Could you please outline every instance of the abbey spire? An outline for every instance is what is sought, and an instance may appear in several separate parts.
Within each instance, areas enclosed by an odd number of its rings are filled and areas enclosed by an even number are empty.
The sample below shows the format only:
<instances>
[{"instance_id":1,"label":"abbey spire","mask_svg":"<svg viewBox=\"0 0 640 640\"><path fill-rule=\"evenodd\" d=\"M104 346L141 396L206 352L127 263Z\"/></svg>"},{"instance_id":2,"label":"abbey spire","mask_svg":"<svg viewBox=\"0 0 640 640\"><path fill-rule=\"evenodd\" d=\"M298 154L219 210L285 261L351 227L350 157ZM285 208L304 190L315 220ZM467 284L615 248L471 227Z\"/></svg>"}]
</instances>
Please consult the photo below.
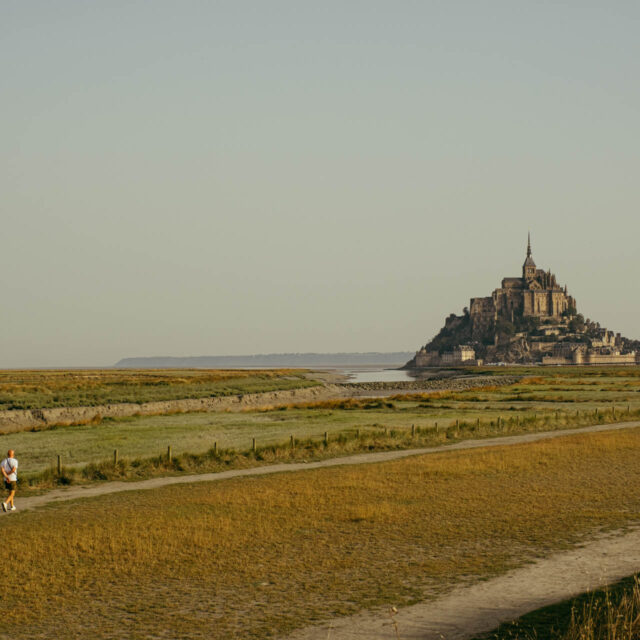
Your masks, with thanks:
<instances>
[{"instance_id":1,"label":"abbey spire","mask_svg":"<svg viewBox=\"0 0 640 640\"><path fill-rule=\"evenodd\" d=\"M527 281L533 279L536 275L536 265L532 257L531 248L530 235L530 231L528 234L527 253L525 261L523 265L523 279Z\"/></svg>"}]
</instances>

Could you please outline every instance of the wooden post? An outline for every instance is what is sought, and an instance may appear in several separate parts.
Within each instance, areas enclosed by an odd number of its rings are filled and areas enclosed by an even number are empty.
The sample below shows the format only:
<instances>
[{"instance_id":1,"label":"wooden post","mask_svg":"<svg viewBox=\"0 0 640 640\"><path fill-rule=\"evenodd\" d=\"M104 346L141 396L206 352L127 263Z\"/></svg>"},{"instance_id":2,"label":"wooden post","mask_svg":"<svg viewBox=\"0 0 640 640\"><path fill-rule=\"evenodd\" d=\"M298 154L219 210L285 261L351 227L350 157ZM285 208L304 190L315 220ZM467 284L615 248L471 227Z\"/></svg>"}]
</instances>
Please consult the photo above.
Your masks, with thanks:
<instances>
[{"instance_id":1,"label":"wooden post","mask_svg":"<svg viewBox=\"0 0 640 640\"><path fill-rule=\"evenodd\" d=\"M57 474L60 475L61 475L62 470L61 459L61 455L58 454L57 457Z\"/></svg>"},{"instance_id":2,"label":"wooden post","mask_svg":"<svg viewBox=\"0 0 640 640\"><path fill-rule=\"evenodd\" d=\"M480 425L480 418L477 418L476 423L476 428L479 429Z\"/></svg>"},{"instance_id":3,"label":"wooden post","mask_svg":"<svg viewBox=\"0 0 640 640\"><path fill-rule=\"evenodd\" d=\"M325 431L324 434L324 442L325 446L328 445L328 432Z\"/></svg>"},{"instance_id":4,"label":"wooden post","mask_svg":"<svg viewBox=\"0 0 640 640\"><path fill-rule=\"evenodd\" d=\"M292 434L290 437L290 444L291 448L294 448L295 444L294 437Z\"/></svg>"},{"instance_id":5,"label":"wooden post","mask_svg":"<svg viewBox=\"0 0 640 640\"><path fill-rule=\"evenodd\" d=\"M358 428L356 432L358 440L360 438L361 434L361 432L359 428Z\"/></svg>"},{"instance_id":6,"label":"wooden post","mask_svg":"<svg viewBox=\"0 0 640 640\"><path fill-rule=\"evenodd\" d=\"M168 462L171 462L172 460L172 449L171 445L169 445L167 451L167 458Z\"/></svg>"},{"instance_id":7,"label":"wooden post","mask_svg":"<svg viewBox=\"0 0 640 640\"><path fill-rule=\"evenodd\" d=\"M630 414L630 405L628 405L627 410L627 414Z\"/></svg>"},{"instance_id":8,"label":"wooden post","mask_svg":"<svg viewBox=\"0 0 640 640\"><path fill-rule=\"evenodd\" d=\"M215 455L216 454L217 456L218 449L218 445L217 441L214 441L213 450Z\"/></svg>"},{"instance_id":9,"label":"wooden post","mask_svg":"<svg viewBox=\"0 0 640 640\"><path fill-rule=\"evenodd\" d=\"M256 452L256 438L252 438L252 451L255 452Z\"/></svg>"},{"instance_id":10,"label":"wooden post","mask_svg":"<svg viewBox=\"0 0 640 640\"><path fill-rule=\"evenodd\" d=\"M414 437L415 437L415 426L416 425L412 424L411 429L411 436Z\"/></svg>"},{"instance_id":11,"label":"wooden post","mask_svg":"<svg viewBox=\"0 0 640 640\"><path fill-rule=\"evenodd\" d=\"M435 428L437 434L439 431L438 422L435 422Z\"/></svg>"},{"instance_id":12,"label":"wooden post","mask_svg":"<svg viewBox=\"0 0 640 640\"><path fill-rule=\"evenodd\" d=\"M612 417L614 421L615 419L615 406L613 406L612 409Z\"/></svg>"},{"instance_id":13,"label":"wooden post","mask_svg":"<svg viewBox=\"0 0 640 640\"><path fill-rule=\"evenodd\" d=\"M116 448L114 451L114 467L117 466L118 462L118 451Z\"/></svg>"},{"instance_id":14,"label":"wooden post","mask_svg":"<svg viewBox=\"0 0 640 640\"><path fill-rule=\"evenodd\" d=\"M460 431L459 430L459 419L456 419L455 426L456 426L456 430Z\"/></svg>"}]
</instances>

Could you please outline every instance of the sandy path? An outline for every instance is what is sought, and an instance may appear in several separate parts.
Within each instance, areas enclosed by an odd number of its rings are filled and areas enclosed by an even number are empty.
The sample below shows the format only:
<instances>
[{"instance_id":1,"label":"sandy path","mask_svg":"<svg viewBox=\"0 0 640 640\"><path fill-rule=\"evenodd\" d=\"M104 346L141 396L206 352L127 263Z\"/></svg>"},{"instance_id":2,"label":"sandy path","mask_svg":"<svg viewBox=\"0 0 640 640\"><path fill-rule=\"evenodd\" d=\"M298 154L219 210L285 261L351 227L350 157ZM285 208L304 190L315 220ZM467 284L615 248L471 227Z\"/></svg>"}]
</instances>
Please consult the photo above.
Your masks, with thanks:
<instances>
[{"instance_id":1,"label":"sandy path","mask_svg":"<svg viewBox=\"0 0 640 640\"><path fill-rule=\"evenodd\" d=\"M573 550L556 554L496 578L470 586L456 588L448 594L435 600L401 609L394 617L398 627L398 636L403 640L460 640L493 630L502 622L510 621L528 612L613 582L640 570L640 529L616 536L610 535L587 543ZM325 625L303 629L289 636L287 640L396 640L396 635L387 611L376 614L366 613L339 619Z\"/></svg>"},{"instance_id":2,"label":"sandy path","mask_svg":"<svg viewBox=\"0 0 640 640\"><path fill-rule=\"evenodd\" d=\"M127 482L109 482L85 486L79 486L53 490L42 495L26 498L16 497L17 507L22 511L61 501L92 497L125 491L153 489L171 485L198 482L208 482L248 476L255 476L347 465L369 464L401 459L411 456L459 450L520 444L576 434L598 432L640 427L640 421L592 426L546 432L528 433L518 435L481 439L467 440L452 444L426 448L359 454L306 463L287 463L230 471L192 475L161 477L141 481Z\"/></svg>"}]
</instances>

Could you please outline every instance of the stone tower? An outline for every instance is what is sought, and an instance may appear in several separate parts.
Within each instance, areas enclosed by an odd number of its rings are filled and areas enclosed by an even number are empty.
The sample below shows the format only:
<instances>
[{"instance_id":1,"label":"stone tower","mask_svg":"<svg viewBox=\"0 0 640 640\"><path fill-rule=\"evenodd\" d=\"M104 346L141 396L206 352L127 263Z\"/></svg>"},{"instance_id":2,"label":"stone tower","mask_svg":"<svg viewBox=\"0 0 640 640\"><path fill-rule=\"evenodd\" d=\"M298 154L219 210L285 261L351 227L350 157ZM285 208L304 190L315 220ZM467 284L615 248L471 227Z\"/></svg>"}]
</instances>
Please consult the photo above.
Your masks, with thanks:
<instances>
[{"instance_id":1,"label":"stone tower","mask_svg":"<svg viewBox=\"0 0 640 640\"><path fill-rule=\"evenodd\" d=\"M523 265L523 280L526 282L530 282L535 278L536 274L536 265L532 257L531 251L530 234L529 232L528 237L527 253L525 261Z\"/></svg>"}]
</instances>

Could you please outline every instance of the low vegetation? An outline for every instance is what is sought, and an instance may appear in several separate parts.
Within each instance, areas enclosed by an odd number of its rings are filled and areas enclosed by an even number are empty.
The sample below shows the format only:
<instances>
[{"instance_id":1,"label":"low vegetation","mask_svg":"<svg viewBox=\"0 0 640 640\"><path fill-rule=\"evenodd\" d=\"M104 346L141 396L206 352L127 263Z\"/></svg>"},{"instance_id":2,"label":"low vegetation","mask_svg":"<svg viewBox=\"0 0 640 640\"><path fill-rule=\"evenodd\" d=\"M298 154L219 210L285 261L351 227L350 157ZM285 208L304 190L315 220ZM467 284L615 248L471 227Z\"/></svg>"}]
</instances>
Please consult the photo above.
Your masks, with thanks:
<instances>
[{"instance_id":1,"label":"low vegetation","mask_svg":"<svg viewBox=\"0 0 640 640\"><path fill-rule=\"evenodd\" d=\"M92 406L113 403L135 403L221 396L298 388L317 385L315 381L307 379L305 371L281 369L277 370L94 370L0 371L0 410L82 406Z\"/></svg>"},{"instance_id":2,"label":"low vegetation","mask_svg":"<svg viewBox=\"0 0 640 640\"><path fill-rule=\"evenodd\" d=\"M0 597L21 637L91 637L273 638L305 625L381 605L381 611L433 597L453 585L496 575L548 552L573 545L589 535L635 523L640 509L640 429L575 436L504 448L450 452L361 467L335 468L115 494L0 517L0 526L20 567L20 590L5 580L0 586Z\"/></svg>"}]
</instances>

